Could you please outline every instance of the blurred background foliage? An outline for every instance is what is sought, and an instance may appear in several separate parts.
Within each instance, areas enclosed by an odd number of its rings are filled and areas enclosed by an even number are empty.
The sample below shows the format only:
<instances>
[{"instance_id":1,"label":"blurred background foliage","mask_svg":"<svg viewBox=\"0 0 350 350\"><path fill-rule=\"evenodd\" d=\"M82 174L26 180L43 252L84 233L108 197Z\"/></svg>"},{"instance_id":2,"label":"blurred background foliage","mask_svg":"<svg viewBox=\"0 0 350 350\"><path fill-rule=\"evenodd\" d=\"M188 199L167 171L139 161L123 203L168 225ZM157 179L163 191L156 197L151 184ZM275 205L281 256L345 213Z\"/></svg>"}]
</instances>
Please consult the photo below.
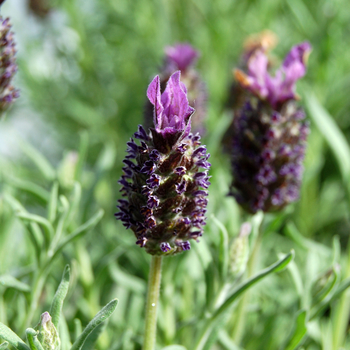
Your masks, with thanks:
<instances>
[{"instance_id":1,"label":"blurred background foliage","mask_svg":"<svg viewBox=\"0 0 350 350\"><path fill-rule=\"evenodd\" d=\"M238 234L241 222L260 219L245 214L227 194L230 181L230 161L222 151L221 139L233 116L224 108L233 68L238 62L244 40L249 35L269 28L279 36L279 43L274 52L277 62L281 60L292 45L308 39L313 46L308 65L308 73L298 87L302 105L306 108L311 124L301 199L280 213L265 215L259 233L251 238L247 277L274 262L279 254L295 250L295 261L284 271L269 277L245 295L220 324L206 349L293 349L300 345L309 350L350 349L349 326L350 295L346 292L339 298L333 295L350 274L350 264L348 255L350 180L350 48L347 44L350 33L350 3L346 0L251 0L247 1L229 0L133 0L8 0L1 8L1 15L11 17L17 43L19 71L14 84L21 90L21 97L0 124L0 320L22 336L27 326L34 326L49 305L67 262L72 266L72 286L66 300L62 335L73 340L80 320L84 325L113 297L120 299L118 307L96 345L97 349L141 349L145 292L150 257L134 243L134 236L112 217L119 194L118 183L127 141L142 121L146 87L162 63L164 46L180 42L189 42L202 53L197 66L209 90L207 133L203 140L212 156L210 199L205 237L190 252L164 261L158 341L159 345L181 344L191 350L202 321L207 317L218 292L227 281L220 274L222 250L230 248L221 241L231 242ZM65 244L54 259L41 234L46 231L56 247L87 223L81 234ZM294 325L306 324L307 332L302 345L288 341ZM320 288L327 288L330 280L334 284L326 294L320 297ZM38 287L38 271L42 272L44 284ZM227 238L222 232L224 226L227 231ZM93 347L86 343L84 350Z\"/></svg>"}]
</instances>

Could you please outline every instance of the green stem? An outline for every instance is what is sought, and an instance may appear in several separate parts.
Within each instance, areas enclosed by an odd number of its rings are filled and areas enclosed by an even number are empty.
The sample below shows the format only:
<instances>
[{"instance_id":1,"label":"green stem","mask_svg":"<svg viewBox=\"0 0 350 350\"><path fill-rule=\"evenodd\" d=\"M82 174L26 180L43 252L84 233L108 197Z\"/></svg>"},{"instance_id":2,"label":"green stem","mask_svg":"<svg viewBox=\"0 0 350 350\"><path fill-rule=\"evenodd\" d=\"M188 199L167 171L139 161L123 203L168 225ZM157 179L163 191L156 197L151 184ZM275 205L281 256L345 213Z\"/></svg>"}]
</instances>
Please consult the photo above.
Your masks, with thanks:
<instances>
[{"instance_id":1,"label":"green stem","mask_svg":"<svg viewBox=\"0 0 350 350\"><path fill-rule=\"evenodd\" d=\"M143 350L154 350L156 341L157 314L157 311L159 299L159 292L161 277L161 272L162 256L152 256L149 276L148 287L148 291L146 307L145 324L145 332L144 337Z\"/></svg>"},{"instance_id":2,"label":"green stem","mask_svg":"<svg viewBox=\"0 0 350 350\"><path fill-rule=\"evenodd\" d=\"M346 290L342 295L336 306L333 321L333 349L337 349L343 345L346 336L349 319L350 302L350 298L349 294ZM350 277L350 240L347 247L347 262L346 266L344 279Z\"/></svg>"},{"instance_id":3,"label":"green stem","mask_svg":"<svg viewBox=\"0 0 350 350\"><path fill-rule=\"evenodd\" d=\"M249 291L247 291L242 297L238 305L236 310L235 321L235 326L233 331L232 338L236 344L240 344L243 336L244 331L246 314L246 310L249 299ZM260 251L262 239L261 225L258 229L258 235L256 239L252 253L248 261L247 268L247 277L250 278L254 273L256 269L257 262Z\"/></svg>"}]
</instances>

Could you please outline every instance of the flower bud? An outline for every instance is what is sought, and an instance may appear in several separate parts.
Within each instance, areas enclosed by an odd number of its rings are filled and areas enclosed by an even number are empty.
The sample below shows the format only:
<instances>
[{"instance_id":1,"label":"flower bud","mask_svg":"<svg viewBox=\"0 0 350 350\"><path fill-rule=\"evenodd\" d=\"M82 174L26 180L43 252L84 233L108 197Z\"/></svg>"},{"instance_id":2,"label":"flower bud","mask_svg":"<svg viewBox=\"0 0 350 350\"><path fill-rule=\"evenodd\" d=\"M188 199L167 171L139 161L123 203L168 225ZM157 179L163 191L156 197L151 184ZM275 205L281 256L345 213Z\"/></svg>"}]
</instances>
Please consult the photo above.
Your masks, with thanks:
<instances>
[{"instance_id":1,"label":"flower bud","mask_svg":"<svg viewBox=\"0 0 350 350\"><path fill-rule=\"evenodd\" d=\"M251 223L245 222L241 226L239 235L234 239L231 245L230 250L230 268L232 274L237 278L241 276L244 272L246 268L249 256L249 243L248 238L251 231Z\"/></svg>"},{"instance_id":2,"label":"flower bud","mask_svg":"<svg viewBox=\"0 0 350 350\"><path fill-rule=\"evenodd\" d=\"M148 88L147 95L154 108L154 126L147 133L141 125L138 131L134 134L134 138L139 140L138 144L132 138L128 143L127 155L124 160L124 173L119 181L122 186L121 191L125 199L119 200L117 218L123 222L124 226L133 230L137 240L136 244L145 248L148 253L154 255L168 255L191 249L189 240L202 236L206 210L209 181L208 170L210 166L205 146L201 146L199 134L194 135L190 133L191 125L191 118L194 110L188 103L185 86L180 80L180 72L176 71L170 78L163 93L161 94L159 76L155 77Z\"/></svg>"},{"instance_id":3,"label":"flower bud","mask_svg":"<svg viewBox=\"0 0 350 350\"><path fill-rule=\"evenodd\" d=\"M163 92L167 82L173 73L179 70L181 71L181 79L187 89L187 95L190 107L195 108L196 112L193 116L191 121L193 133L199 132L202 136L204 132L203 123L206 117L207 111L207 89L198 72L194 69L194 65L200 53L188 44L178 44L174 46L167 46L165 49L165 60L162 70L161 68L160 80L161 92ZM152 126L153 114L153 107L151 103L147 101L145 108L145 124L147 128Z\"/></svg>"},{"instance_id":4,"label":"flower bud","mask_svg":"<svg viewBox=\"0 0 350 350\"><path fill-rule=\"evenodd\" d=\"M3 19L0 15L0 113L5 111L19 96L19 91L12 86L12 80L14 75L17 71L17 67L15 55L16 53L15 44L13 38L13 32L10 31L11 27L9 22L9 18Z\"/></svg>"},{"instance_id":5,"label":"flower bud","mask_svg":"<svg viewBox=\"0 0 350 350\"><path fill-rule=\"evenodd\" d=\"M38 336L38 340L39 340L44 350L59 350L60 348L60 341L58 333L53 323L52 323L50 314L48 312L44 312L41 316L41 320L38 327L39 332Z\"/></svg>"},{"instance_id":6,"label":"flower bud","mask_svg":"<svg viewBox=\"0 0 350 350\"><path fill-rule=\"evenodd\" d=\"M306 73L306 58L311 48L309 43L306 42L293 47L285 59L281 68L277 70L275 76L271 76L268 71L268 60L265 54L259 50L250 57L248 63L248 72L237 69L235 75L238 82L247 93L244 105L235 112L232 134L232 169L234 178L231 187L230 194L234 196L240 205L253 214L261 209L265 212L279 210L289 203L298 199L303 169L302 164L305 152L307 136L309 132L308 122L303 121L305 114L302 108L295 102L298 98L295 92L295 82Z\"/></svg>"}]
</instances>

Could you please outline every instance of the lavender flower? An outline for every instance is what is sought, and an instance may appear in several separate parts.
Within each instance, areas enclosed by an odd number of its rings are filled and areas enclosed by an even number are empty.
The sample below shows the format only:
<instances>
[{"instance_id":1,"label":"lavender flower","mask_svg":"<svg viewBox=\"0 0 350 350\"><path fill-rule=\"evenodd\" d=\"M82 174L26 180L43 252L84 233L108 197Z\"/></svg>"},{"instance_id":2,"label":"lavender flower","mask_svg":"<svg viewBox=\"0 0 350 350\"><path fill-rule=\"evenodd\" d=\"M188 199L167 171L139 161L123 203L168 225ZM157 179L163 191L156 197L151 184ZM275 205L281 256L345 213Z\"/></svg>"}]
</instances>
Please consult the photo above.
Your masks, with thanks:
<instances>
[{"instance_id":1,"label":"lavender flower","mask_svg":"<svg viewBox=\"0 0 350 350\"><path fill-rule=\"evenodd\" d=\"M150 102L154 106L153 127L147 133L141 125L133 137L140 142L136 143L132 138L128 143L128 154L124 160L124 173L119 181L122 186L121 191L125 199L120 198L116 217L122 221L124 226L133 230L137 240L136 244L145 248L147 252L153 255L169 255L190 249L190 240L202 236L206 210L209 181L208 171L210 166L205 146L200 145L200 136L191 134L191 120L194 110L189 104L185 85L180 80L180 70L170 76L166 87L162 95L160 78L156 76L148 87L147 96Z\"/></svg>"},{"instance_id":2,"label":"lavender flower","mask_svg":"<svg viewBox=\"0 0 350 350\"><path fill-rule=\"evenodd\" d=\"M163 92L170 77L174 72L180 70L181 72L182 81L187 88L187 95L190 106L196 109L196 112L192 119L192 128L195 134L197 132L204 133L203 121L206 119L206 112L207 90L205 85L197 71L193 68L199 56L199 52L194 49L191 45L182 43L172 46L167 46L165 49L165 61L162 69L161 70L160 80L161 92ZM153 107L151 103L147 102L145 109L145 121L146 127L152 127L153 111Z\"/></svg>"},{"instance_id":3,"label":"lavender flower","mask_svg":"<svg viewBox=\"0 0 350 350\"><path fill-rule=\"evenodd\" d=\"M268 61L266 55L259 50L251 56L248 62L248 73L236 69L236 77L242 88L249 92L242 107L235 114L234 125L232 137L232 167L234 179L231 188L231 193L242 206L247 210L254 213L258 210L269 211L279 210L289 203L298 199L303 169L303 161L306 145L306 139L309 132L308 122L303 121L306 113L296 104L297 96L295 90L296 81L306 74L306 58L311 49L310 44L305 42L292 48L281 66L276 72L275 76L271 76L268 71Z\"/></svg>"},{"instance_id":4,"label":"lavender flower","mask_svg":"<svg viewBox=\"0 0 350 350\"><path fill-rule=\"evenodd\" d=\"M11 26L9 22L9 18L3 19L0 15L0 112L5 111L19 96L19 91L14 88L11 83L12 79L14 75L17 71L17 67L15 55L16 53L15 44L13 40L13 34L14 33L10 32Z\"/></svg>"}]
</instances>

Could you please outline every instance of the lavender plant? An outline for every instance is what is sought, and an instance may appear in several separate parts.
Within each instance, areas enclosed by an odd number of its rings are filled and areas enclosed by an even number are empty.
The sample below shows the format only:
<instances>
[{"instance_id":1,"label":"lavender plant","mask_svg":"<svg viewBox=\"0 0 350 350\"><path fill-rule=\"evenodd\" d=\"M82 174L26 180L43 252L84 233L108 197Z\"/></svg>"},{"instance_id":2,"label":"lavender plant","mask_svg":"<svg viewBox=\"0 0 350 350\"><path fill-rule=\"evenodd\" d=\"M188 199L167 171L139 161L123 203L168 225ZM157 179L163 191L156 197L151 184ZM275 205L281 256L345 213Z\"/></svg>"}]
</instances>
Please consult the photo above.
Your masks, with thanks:
<instances>
[{"instance_id":1,"label":"lavender plant","mask_svg":"<svg viewBox=\"0 0 350 350\"><path fill-rule=\"evenodd\" d=\"M232 138L232 164L233 180L230 193L248 211L254 213L259 210L268 211L275 211L298 199L303 169L302 164L305 152L307 136L309 132L308 123L304 121L305 114L302 108L297 105L298 96L295 91L295 82L306 74L306 60L311 48L310 44L306 42L292 48L286 57L282 65L272 77L268 71L268 58L263 50L256 50L250 57L247 64L248 72L237 69L235 73L236 79L244 90L249 93L242 107L235 112L234 127Z\"/></svg>"},{"instance_id":2,"label":"lavender plant","mask_svg":"<svg viewBox=\"0 0 350 350\"><path fill-rule=\"evenodd\" d=\"M171 255L191 249L190 240L198 240L202 236L206 210L209 183L208 171L210 167L206 147L200 145L200 136L191 134L191 120L194 110L188 103L186 86L180 81L180 70L171 75L163 93L161 94L160 80L157 75L150 84L147 91L147 96L150 102L154 107L154 127L147 132L140 126L134 137L141 141L138 146L132 138L128 143L128 154L124 161L124 174L119 181L122 186L121 191L125 199L119 200L117 219L121 219L125 227L133 230L139 246L146 249L147 253L153 255L149 279L149 289L146 310L146 326L144 338L144 350L154 349L156 326L156 315L159 291L161 267L161 256Z\"/></svg>"}]
</instances>

